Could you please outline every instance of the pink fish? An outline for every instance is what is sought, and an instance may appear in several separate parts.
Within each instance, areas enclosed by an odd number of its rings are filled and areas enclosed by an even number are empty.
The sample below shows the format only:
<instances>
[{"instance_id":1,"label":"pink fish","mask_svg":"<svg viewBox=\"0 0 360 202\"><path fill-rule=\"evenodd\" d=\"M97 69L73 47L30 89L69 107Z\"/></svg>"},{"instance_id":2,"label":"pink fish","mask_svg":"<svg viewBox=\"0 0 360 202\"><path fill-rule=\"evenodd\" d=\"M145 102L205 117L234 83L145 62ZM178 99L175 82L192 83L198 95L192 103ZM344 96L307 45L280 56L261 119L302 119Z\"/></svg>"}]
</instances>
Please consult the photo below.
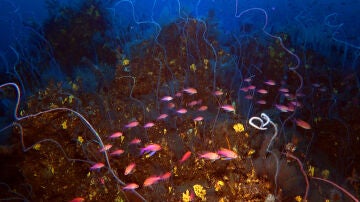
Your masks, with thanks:
<instances>
[{"instance_id":1,"label":"pink fish","mask_svg":"<svg viewBox=\"0 0 360 202\"><path fill-rule=\"evenodd\" d=\"M150 186L154 184L155 184L161 180L161 177L157 176L151 176L147 178L146 178L143 184L144 187Z\"/></svg>"},{"instance_id":2,"label":"pink fish","mask_svg":"<svg viewBox=\"0 0 360 202\"><path fill-rule=\"evenodd\" d=\"M264 89L261 89L257 90L258 93L263 94L267 94L268 92L268 91Z\"/></svg>"},{"instance_id":3,"label":"pink fish","mask_svg":"<svg viewBox=\"0 0 360 202\"><path fill-rule=\"evenodd\" d=\"M272 86L276 85L275 81L271 80L268 80L264 82L266 84L270 86Z\"/></svg>"},{"instance_id":4,"label":"pink fish","mask_svg":"<svg viewBox=\"0 0 360 202\"><path fill-rule=\"evenodd\" d=\"M149 122L147 123L142 127L146 128L150 128L154 126L155 124L153 122Z\"/></svg>"},{"instance_id":5,"label":"pink fish","mask_svg":"<svg viewBox=\"0 0 360 202\"><path fill-rule=\"evenodd\" d=\"M249 89L246 87L241 88L239 89L244 92L248 92Z\"/></svg>"},{"instance_id":6,"label":"pink fish","mask_svg":"<svg viewBox=\"0 0 360 202\"><path fill-rule=\"evenodd\" d=\"M135 127L139 125L139 122L137 121L133 121L124 126L127 128L131 128Z\"/></svg>"},{"instance_id":7,"label":"pink fish","mask_svg":"<svg viewBox=\"0 0 360 202\"><path fill-rule=\"evenodd\" d=\"M223 158L226 160L235 159L238 157L238 154L231 150L223 148L221 148L221 149L217 151L217 155L218 154Z\"/></svg>"},{"instance_id":8,"label":"pink fish","mask_svg":"<svg viewBox=\"0 0 360 202\"><path fill-rule=\"evenodd\" d=\"M216 159L220 159L220 157L217 153L213 152L206 152L202 154L198 157L206 159L213 161L218 160Z\"/></svg>"},{"instance_id":9,"label":"pink fish","mask_svg":"<svg viewBox=\"0 0 360 202\"><path fill-rule=\"evenodd\" d=\"M167 106L170 110L171 109L175 107L175 104L171 102L170 103L169 102Z\"/></svg>"},{"instance_id":10,"label":"pink fish","mask_svg":"<svg viewBox=\"0 0 360 202\"><path fill-rule=\"evenodd\" d=\"M98 170L105 166L103 163L99 162L100 163L96 163L89 169L92 170Z\"/></svg>"},{"instance_id":11,"label":"pink fish","mask_svg":"<svg viewBox=\"0 0 360 202\"><path fill-rule=\"evenodd\" d=\"M256 86L252 85L251 85L247 87L249 91L250 90L255 90L256 88Z\"/></svg>"},{"instance_id":12,"label":"pink fish","mask_svg":"<svg viewBox=\"0 0 360 202\"><path fill-rule=\"evenodd\" d=\"M68 202L84 202L85 200L85 199L81 197L78 197L74 198L70 201Z\"/></svg>"},{"instance_id":13,"label":"pink fish","mask_svg":"<svg viewBox=\"0 0 360 202\"><path fill-rule=\"evenodd\" d=\"M161 98L161 101L169 101L173 100L173 97L169 96L165 96Z\"/></svg>"},{"instance_id":14,"label":"pink fish","mask_svg":"<svg viewBox=\"0 0 360 202\"><path fill-rule=\"evenodd\" d=\"M201 116L199 116L193 119L193 120L197 122L202 121L204 118Z\"/></svg>"},{"instance_id":15,"label":"pink fish","mask_svg":"<svg viewBox=\"0 0 360 202\"><path fill-rule=\"evenodd\" d=\"M129 144L140 144L141 142L141 140L137 138L135 138L131 140Z\"/></svg>"},{"instance_id":16,"label":"pink fish","mask_svg":"<svg viewBox=\"0 0 360 202\"><path fill-rule=\"evenodd\" d=\"M190 95L192 95L197 93L197 90L194 88L193 88L189 87L191 88L186 88L182 90Z\"/></svg>"},{"instance_id":17,"label":"pink fish","mask_svg":"<svg viewBox=\"0 0 360 202\"><path fill-rule=\"evenodd\" d=\"M286 93L290 92L289 91L289 89L285 88L281 88L280 87L279 92Z\"/></svg>"},{"instance_id":18,"label":"pink fish","mask_svg":"<svg viewBox=\"0 0 360 202\"><path fill-rule=\"evenodd\" d=\"M143 148L141 148L140 155L147 153L151 153L148 155L150 156L154 155L157 151L161 150L161 146L157 144L149 144L147 145Z\"/></svg>"},{"instance_id":19,"label":"pink fish","mask_svg":"<svg viewBox=\"0 0 360 202\"><path fill-rule=\"evenodd\" d=\"M296 93L296 97L304 97L306 95L304 93L298 92L300 93Z\"/></svg>"},{"instance_id":20,"label":"pink fish","mask_svg":"<svg viewBox=\"0 0 360 202\"><path fill-rule=\"evenodd\" d=\"M252 77L247 77L249 78L245 78L244 81L247 82L251 82L252 81Z\"/></svg>"},{"instance_id":21,"label":"pink fish","mask_svg":"<svg viewBox=\"0 0 360 202\"><path fill-rule=\"evenodd\" d=\"M169 116L166 114L160 114L157 118L157 120L161 120L166 118Z\"/></svg>"},{"instance_id":22,"label":"pink fish","mask_svg":"<svg viewBox=\"0 0 360 202\"><path fill-rule=\"evenodd\" d=\"M266 101L264 100L258 100L257 103L262 105L266 104Z\"/></svg>"},{"instance_id":23,"label":"pink fish","mask_svg":"<svg viewBox=\"0 0 360 202\"><path fill-rule=\"evenodd\" d=\"M223 92L219 90L218 90L214 92L213 93L214 96L219 96L223 95Z\"/></svg>"},{"instance_id":24,"label":"pink fish","mask_svg":"<svg viewBox=\"0 0 360 202\"><path fill-rule=\"evenodd\" d=\"M162 180L166 180L170 178L172 174L170 173L172 172L167 172L159 176L161 179Z\"/></svg>"},{"instance_id":25,"label":"pink fish","mask_svg":"<svg viewBox=\"0 0 360 202\"><path fill-rule=\"evenodd\" d=\"M282 112L288 112L289 111L288 107L284 105L280 105L276 104L275 107Z\"/></svg>"},{"instance_id":26,"label":"pink fish","mask_svg":"<svg viewBox=\"0 0 360 202\"><path fill-rule=\"evenodd\" d=\"M127 175L133 173L136 166L136 164L135 163L131 163L125 168L124 175Z\"/></svg>"},{"instance_id":27,"label":"pink fish","mask_svg":"<svg viewBox=\"0 0 360 202\"><path fill-rule=\"evenodd\" d=\"M294 106L299 107L302 107L302 104L300 102L296 101L291 101L293 102L289 102Z\"/></svg>"},{"instance_id":28,"label":"pink fish","mask_svg":"<svg viewBox=\"0 0 360 202\"><path fill-rule=\"evenodd\" d=\"M116 150L110 153L111 156L116 156L120 155L124 153L124 150L120 149L119 149L117 150Z\"/></svg>"},{"instance_id":29,"label":"pink fish","mask_svg":"<svg viewBox=\"0 0 360 202\"><path fill-rule=\"evenodd\" d=\"M109 136L110 139L114 139L119 137L123 135L123 133L121 132L116 132Z\"/></svg>"},{"instance_id":30,"label":"pink fish","mask_svg":"<svg viewBox=\"0 0 360 202\"><path fill-rule=\"evenodd\" d=\"M182 95L182 93L181 92L177 92L175 95L175 97L181 97Z\"/></svg>"},{"instance_id":31,"label":"pink fish","mask_svg":"<svg viewBox=\"0 0 360 202\"><path fill-rule=\"evenodd\" d=\"M192 107L198 104L198 101L194 100L195 101L192 101L186 105Z\"/></svg>"},{"instance_id":32,"label":"pink fish","mask_svg":"<svg viewBox=\"0 0 360 202\"><path fill-rule=\"evenodd\" d=\"M187 113L187 110L184 108L182 108L176 111L178 114L183 114Z\"/></svg>"},{"instance_id":33,"label":"pink fish","mask_svg":"<svg viewBox=\"0 0 360 202\"><path fill-rule=\"evenodd\" d=\"M287 106L287 111L292 112L295 110L295 106L294 106L290 104Z\"/></svg>"},{"instance_id":34,"label":"pink fish","mask_svg":"<svg viewBox=\"0 0 360 202\"><path fill-rule=\"evenodd\" d=\"M235 112L235 108L231 105L224 105L222 106L221 107L221 108L228 112Z\"/></svg>"},{"instance_id":35,"label":"pink fish","mask_svg":"<svg viewBox=\"0 0 360 202\"><path fill-rule=\"evenodd\" d=\"M126 190L134 190L138 188L140 186L138 184L134 183L130 183L128 184L127 184L121 189Z\"/></svg>"},{"instance_id":36,"label":"pink fish","mask_svg":"<svg viewBox=\"0 0 360 202\"><path fill-rule=\"evenodd\" d=\"M300 127L304 129L311 129L311 128L310 124L300 119L295 119L296 124Z\"/></svg>"},{"instance_id":37,"label":"pink fish","mask_svg":"<svg viewBox=\"0 0 360 202\"><path fill-rule=\"evenodd\" d=\"M250 100L254 99L253 98L253 96L251 95L247 95L246 94L245 99Z\"/></svg>"},{"instance_id":38,"label":"pink fish","mask_svg":"<svg viewBox=\"0 0 360 202\"><path fill-rule=\"evenodd\" d=\"M113 146L109 144L108 144L107 145L103 145L105 146L98 151L103 152L110 150L109 149Z\"/></svg>"},{"instance_id":39,"label":"pink fish","mask_svg":"<svg viewBox=\"0 0 360 202\"><path fill-rule=\"evenodd\" d=\"M200 106L198 110L199 111L205 111L209 108L207 106L203 105L204 106Z\"/></svg>"},{"instance_id":40,"label":"pink fish","mask_svg":"<svg viewBox=\"0 0 360 202\"><path fill-rule=\"evenodd\" d=\"M179 161L180 165L181 164L185 161L191 156L191 152L189 151L187 151L182 157Z\"/></svg>"}]
</instances>

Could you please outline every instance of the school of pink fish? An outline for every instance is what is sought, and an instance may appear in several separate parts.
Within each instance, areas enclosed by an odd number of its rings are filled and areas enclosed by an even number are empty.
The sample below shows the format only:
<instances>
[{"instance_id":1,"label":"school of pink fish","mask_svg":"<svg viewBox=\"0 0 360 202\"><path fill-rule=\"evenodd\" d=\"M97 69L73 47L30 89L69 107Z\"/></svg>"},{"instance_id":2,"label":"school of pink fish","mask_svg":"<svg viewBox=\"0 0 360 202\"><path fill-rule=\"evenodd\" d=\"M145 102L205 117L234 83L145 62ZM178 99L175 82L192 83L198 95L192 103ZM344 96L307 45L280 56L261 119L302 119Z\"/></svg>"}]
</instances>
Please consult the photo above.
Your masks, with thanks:
<instances>
[{"instance_id":1,"label":"school of pink fish","mask_svg":"<svg viewBox=\"0 0 360 202\"><path fill-rule=\"evenodd\" d=\"M203 122L204 118L203 113L208 110L208 106L202 104L202 100L193 100L184 104L186 106L177 106L175 101L186 94L189 96L193 96L198 93L197 89L190 87L188 87L177 93L172 96L168 95L163 96L160 101L168 106L168 110L171 110L175 113L160 113L155 120L144 123L142 126L144 130L148 130L153 127L156 127L158 123L170 117L171 118L175 116L181 117L183 116L192 117L193 122ZM215 151L209 151L197 152L197 155L192 155L195 153L191 151L186 151L178 161L179 164L183 164L192 157L195 158L207 160L211 162L219 160L234 160L239 157L236 151L224 148L220 148ZM239 88L239 90L249 94L243 95L245 99L250 100L257 99L254 103L261 105L266 105L267 103L264 96L268 94L270 90L269 87L276 87L276 82L272 80L268 80L262 83L266 84L260 88L250 84L254 78L246 78L244 81L248 84ZM143 143L141 139L136 137L129 141L128 145L138 145L139 153L139 157L146 155L147 159L162 151L162 147L160 143L147 142ZM303 105L295 99L297 95L291 95L289 89L280 86L277 90L281 95L293 99L286 104L274 104L275 108L284 113L293 111L298 107ZM143 187L149 187L153 185L169 179L172 175L171 171L161 174L155 174L147 177L142 184ZM100 152L105 153L109 152L109 155L115 158L120 158L127 151L112 144L108 143L98 150ZM123 175L130 175L136 172L137 164L134 162L130 162L124 169ZM236 114L236 106L233 104L223 104L219 106L225 113L230 112ZM136 127L141 126L141 124L138 120L134 119L124 125L124 129L130 131ZM310 124L303 120L299 119L294 119L296 125L306 130L311 129ZM122 187L123 190L134 190L140 187L139 182L130 182ZM117 131L107 137L112 142L121 137L126 137L123 132ZM102 161L94 164L90 167L90 170L95 171L107 166ZM218 90L211 93L214 96L219 98L224 95L224 91ZM75 198L74 201L80 200L83 198Z\"/></svg>"}]
</instances>

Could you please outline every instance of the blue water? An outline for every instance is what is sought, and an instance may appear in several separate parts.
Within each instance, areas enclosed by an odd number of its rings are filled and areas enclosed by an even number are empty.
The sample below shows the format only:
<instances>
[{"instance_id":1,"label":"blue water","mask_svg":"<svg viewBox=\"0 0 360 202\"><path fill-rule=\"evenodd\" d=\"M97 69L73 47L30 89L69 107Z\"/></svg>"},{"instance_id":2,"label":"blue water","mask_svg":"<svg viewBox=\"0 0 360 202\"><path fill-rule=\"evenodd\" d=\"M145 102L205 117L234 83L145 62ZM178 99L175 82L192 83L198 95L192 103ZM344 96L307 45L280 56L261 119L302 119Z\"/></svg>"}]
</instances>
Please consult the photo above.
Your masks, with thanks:
<instances>
[{"instance_id":1,"label":"blue water","mask_svg":"<svg viewBox=\"0 0 360 202\"><path fill-rule=\"evenodd\" d=\"M267 137L251 140L250 145L260 151L254 156L255 168L259 175L268 175L275 187L272 193L281 200L278 187L284 192L283 200L291 200L296 195L304 195L305 181L294 160L291 169L286 169L285 147L292 144L296 146L295 156L299 157L306 172L315 166L315 175L330 179L348 190L356 197L360 197L360 153L358 149L360 144L360 100L360 21L358 15L360 1L319 0L315 1L299 0L285 1L217 0L125 0L112 1L83 0L65 1L39 0L35 2L24 0L0 0L0 120L0 143L6 148L14 143L19 131L10 126L21 124L23 113L35 113L58 105L62 101L43 98L53 89L58 89L54 96L75 95L74 100L80 100L72 109L85 113L85 117L95 116L97 112L84 110L96 105L102 118L109 124L104 130L115 130L115 123L132 121L119 116L115 108L116 98L130 106L137 105L126 115L138 120L139 113L145 119L155 120L163 112L171 117L164 123L169 131L178 131L186 123L172 108L168 108L159 100L160 96L169 95L175 98L177 92L192 86L198 90L198 102L208 106L210 111L202 114L205 123L203 131L212 133L212 140L216 141L213 131L216 123L232 123L241 120L251 135L259 133L248 122L251 117L258 117L262 113L269 114L279 131L274 141L270 140L271 132L266 133ZM336 201L352 201L341 190L321 184L308 173L311 183L309 197L310 201L330 199ZM19 110L14 114L16 103L16 93L7 83L16 83L21 91ZM225 104L235 107L234 117L220 110ZM188 107L188 97L179 95L181 106ZM174 155L178 158L187 146L178 146ZM223 98L213 98L216 91L224 92ZM289 175L296 175L294 182L286 180ZM155 141L142 134L141 140ZM187 109L192 116L198 115L195 110ZM324 170L329 170L330 176L321 176ZM118 94L110 94L118 87ZM131 145L129 152L137 151ZM5 199L12 198L8 195L0 196ZM270 79L275 85L266 84ZM181 141L174 137L171 141ZM26 198L35 198L30 194ZM194 152L197 148L189 148ZM6 184L10 183L0 178Z\"/></svg>"}]
</instances>

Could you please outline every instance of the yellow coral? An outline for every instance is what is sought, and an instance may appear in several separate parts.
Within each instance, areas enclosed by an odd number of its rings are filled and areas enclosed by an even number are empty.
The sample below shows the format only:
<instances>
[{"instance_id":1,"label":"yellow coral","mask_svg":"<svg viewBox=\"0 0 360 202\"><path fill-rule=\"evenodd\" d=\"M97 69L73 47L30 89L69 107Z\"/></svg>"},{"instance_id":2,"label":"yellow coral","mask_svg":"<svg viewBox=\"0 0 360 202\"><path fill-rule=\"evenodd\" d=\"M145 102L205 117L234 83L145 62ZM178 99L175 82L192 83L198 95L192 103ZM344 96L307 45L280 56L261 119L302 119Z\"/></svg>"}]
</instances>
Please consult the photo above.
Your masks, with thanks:
<instances>
[{"instance_id":1,"label":"yellow coral","mask_svg":"<svg viewBox=\"0 0 360 202\"><path fill-rule=\"evenodd\" d=\"M83 140L82 136L78 136L77 140L81 145L83 143L84 139Z\"/></svg>"},{"instance_id":2,"label":"yellow coral","mask_svg":"<svg viewBox=\"0 0 360 202\"><path fill-rule=\"evenodd\" d=\"M222 180L218 180L220 181L217 181L214 187L216 192L217 191L218 191L224 186L224 182Z\"/></svg>"},{"instance_id":3,"label":"yellow coral","mask_svg":"<svg viewBox=\"0 0 360 202\"><path fill-rule=\"evenodd\" d=\"M193 186L194 191L196 196L200 198L201 198L202 201L206 201L206 196L205 198L206 194L206 190L202 187L204 186L197 184Z\"/></svg>"},{"instance_id":4,"label":"yellow coral","mask_svg":"<svg viewBox=\"0 0 360 202\"><path fill-rule=\"evenodd\" d=\"M314 176L315 169L316 168L310 165L308 168L308 175L312 177Z\"/></svg>"},{"instance_id":5,"label":"yellow coral","mask_svg":"<svg viewBox=\"0 0 360 202\"><path fill-rule=\"evenodd\" d=\"M195 64L191 64L190 67L190 71L191 69L194 73L196 70L197 69Z\"/></svg>"},{"instance_id":6,"label":"yellow coral","mask_svg":"<svg viewBox=\"0 0 360 202\"><path fill-rule=\"evenodd\" d=\"M38 150L40 150L41 145L38 143L34 145L33 148L33 149Z\"/></svg>"},{"instance_id":7,"label":"yellow coral","mask_svg":"<svg viewBox=\"0 0 360 202\"><path fill-rule=\"evenodd\" d=\"M63 129L67 129L67 120L65 120L61 125Z\"/></svg>"},{"instance_id":8,"label":"yellow coral","mask_svg":"<svg viewBox=\"0 0 360 202\"><path fill-rule=\"evenodd\" d=\"M207 66L209 62L209 60L205 58L203 61L204 65Z\"/></svg>"},{"instance_id":9,"label":"yellow coral","mask_svg":"<svg viewBox=\"0 0 360 202\"><path fill-rule=\"evenodd\" d=\"M191 201L191 197L188 189L187 191L186 189L185 193L182 193L182 201L185 202L190 202Z\"/></svg>"},{"instance_id":10,"label":"yellow coral","mask_svg":"<svg viewBox=\"0 0 360 202\"><path fill-rule=\"evenodd\" d=\"M321 170L321 174L324 179L328 179L330 174L330 171L326 169L322 171Z\"/></svg>"},{"instance_id":11,"label":"yellow coral","mask_svg":"<svg viewBox=\"0 0 360 202\"><path fill-rule=\"evenodd\" d=\"M297 202L301 202L302 201L302 197L298 195L298 196L295 197L295 201Z\"/></svg>"},{"instance_id":12,"label":"yellow coral","mask_svg":"<svg viewBox=\"0 0 360 202\"><path fill-rule=\"evenodd\" d=\"M233 128L235 131L235 132L239 133L244 131L244 127L241 123L237 123L235 124L234 124Z\"/></svg>"},{"instance_id":13,"label":"yellow coral","mask_svg":"<svg viewBox=\"0 0 360 202\"><path fill-rule=\"evenodd\" d=\"M129 65L130 61L129 59L125 59L122 61L122 65L125 66Z\"/></svg>"}]
</instances>

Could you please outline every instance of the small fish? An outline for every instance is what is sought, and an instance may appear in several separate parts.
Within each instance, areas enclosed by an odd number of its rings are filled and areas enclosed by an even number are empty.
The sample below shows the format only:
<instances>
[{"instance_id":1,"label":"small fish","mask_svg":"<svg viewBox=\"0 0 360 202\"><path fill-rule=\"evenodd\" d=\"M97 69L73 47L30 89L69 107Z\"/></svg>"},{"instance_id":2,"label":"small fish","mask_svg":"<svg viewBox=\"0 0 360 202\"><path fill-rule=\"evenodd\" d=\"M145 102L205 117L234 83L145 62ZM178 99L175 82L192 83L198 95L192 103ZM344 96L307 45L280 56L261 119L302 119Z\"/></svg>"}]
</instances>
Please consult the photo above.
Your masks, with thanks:
<instances>
[{"instance_id":1,"label":"small fish","mask_svg":"<svg viewBox=\"0 0 360 202\"><path fill-rule=\"evenodd\" d=\"M110 153L111 156L116 156L120 155L124 153L124 150L120 149L119 149L117 150L116 150Z\"/></svg>"},{"instance_id":2,"label":"small fish","mask_svg":"<svg viewBox=\"0 0 360 202\"><path fill-rule=\"evenodd\" d=\"M133 128L139 125L139 122L137 121L133 121L124 126L127 128Z\"/></svg>"},{"instance_id":3,"label":"small fish","mask_svg":"<svg viewBox=\"0 0 360 202\"><path fill-rule=\"evenodd\" d=\"M173 100L173 97L169 96L165 96L161 98L161 101L169 101Z\"/></svg>"},{"instance_id":4,"label":"small fish","mask_svg":"<svg viewBox=\"0 0 360 202\"><path fill-rule=\"evenodd\" d=\"M151 153L149 155L150 157L156 153L157 151L161 150L161 146L157 144L149 144L147 145L143 148L141 148L140 155L147 153Z\"/></svg>"},{"instance_id":5,"label":"small fish","mask_svg":"<svg viewBox=\"0 0 360 202\"><path fill-rule=\"evenodd\" d=\"M201 116L199 116L193 119L193 120L197 122L202 121L204 118Z\"/></svg>"},{"instance_id":6,"label":"small fish","mask_svg":"<svg viewBox=\"0 0 360 202\"><path fill-rule=\"evenodd\" d=\"M286 93L290 92L289 91L289 89L285 88L281 88L280 87L279 92Z\"/></svg>"},{"instance_id":7,"label":"small fish","mask_svg":"<svg viewBox=\"0 0 360 202\"><path fill-rule=\"evenodd\" d=\"M223 148L221 148L221 149L217 151L217 155L218 154L223 158L226 160L235 159L238 157L238 154L231 150Z\"/></svg>"},{"instance_id":8,"label":"small fish","mask_svg":"<svg viewBox=\"0 0 360 202\"><path fill-rule=\"evenodd\" d=\"M310 124L300 119L295 119L296 124L300 127L304 129L311 129L311 128Z\"/></svg>"},{"instance_id":9,"label":"small fish","mask_svg":"<svg viewBox=\"0 0 360 202\"><path fill-rule=\"evenodd\" d=\"M223 95L223 92L219 90L218 90L214 92L213 93L214 96L219 96Z\"/></svg>"},{"instance_id":10,"label":"small fish","mask_svg":"<svg viewBox=\"0 0 360 202\"><path fill-rule=\"evenodd\" d=\"M157 176L151 176L147 178L146 178L143 184L143 186L148 187L146 186L150 186L154 184L155 184L161 180L161 177Z\"/></svg>"},{"instance_id":11,"label":"small fish","mask_svg":"<svg viewBox=\"0 0 360 202\"><path fill-rule=\"evenodd\" d=\"M116 132L109 136L110 139L114 139L119 137L123 135L123 133L121 132Z\"/></svg>"},{"instance_id":12,"label":"small fish","mask_svg":"<svg viewBox=\"0 0 360 202\"><path fill-rule=\"evenodd\" d=\"M182 93L181 92L177 92L175 95L175 97L181 97L182 95Z\"/></svg>"},{"instance_id":13,"label":"small fish","mask_svg":"<svg viewBox=\"0 0 360 202\"><path fill-rule=\"evenodd\" d=\"M245 99L250 100L254 99L253 98L253 96L251 95L247 95L246 94Z\"/></svg>"},{"instance_id":14,"label":"small fish","mask_svg":"<svg viewBox=\"0 0 360 202\"><path fill-rule=\"evenodd\" d=\"M207 106L203 105L204 106L200 106L198 110L199 111L205 111L209 108Z\"/></svg>"},{"instance_id":15,"label":"small fish","mask_svg":"<svg viewBox=\"0 0 360 202\"><path fill-rule=\"evenodd\" d=\"M183 114L187 113L187 110L184 108L182 108L176 111L178 114Z\"/></svg>"},{"instance_id":16,"label":"small fish","mask_svg":"<svg viewBox=\"0 0 360 202\"><path fill-rule=\"evenodd\" d=\"M169 102L167 106L169 110L170 109L171 109L175 107L175 104L171 102Z\"/></svg>"},{"instance_id":17,"label":"small fish","mask_svg":"<svg viewBox=\"0 0 360 202\"><path fill-rule=\"evenodd\" d=\"M288 107L284 105L280 105L276 104L275 107L282 112L288 112L289 111Z\"/></svg>"},{"instance_id":18,"label":"small fish","mask_svg":"<svg viewBox=\"0 0 360 202\"><path fill-rule=\"evenodd\" d=\"M287 111L289 112L293 112L295 110L295 106L294 106L290 104L287 106Z\"/></svg>"},{"instance_id":19,"label":"small fish","mask_svg":"<svg viewBox=\"0 0 360 202\"><path fill-rule=\"evenodd\" d=\"M251 82L252 81L252 77L247 77L249 78L245 78L244 81L247 82Z\"/></svg>"},{"instance_id":20,"label":"small fish","mask_svg":"<svg viewBox=\"0 0 360 202\"><path fill-rule=\"evenodd\" d=\"M168 117L168 114L162 114L158 116L157 119L158 120L162 120Z\"/></svg>"},{"instance_id":21,"label":"small fish","mask_svg":"<svg viewBox=\"0 0 360 202\"><path fill-rule=\"evenodd\" d=\"M263 94L267 94L268 92L268 91L264 89L261 89L257 90L258 93Z\"/></svg>"},{"instance_id":22,"label":"small fish","mask_svg":"<svg viewBox=\"0 0 360 202\"><path fill-rule=\"evenodd\" d=\"M134 190L138 188L140 186L138 184L134 183L130 183L128 184L127 184L121 189L126 190Z\"/></svg>"},{"instance_id":23,"label":"small fish","mask_svg":"<svg viewBox=\"0 0 360 202\"><path fill-rule=\"evenodd\" d=\"M206 159L213 161L220 159L220 157L217 153L213 152L206 152L202 154L198 157Z\"/></svg>"},{"instance_id":24,"label":"small fish","mask_svg":"<svg viewBox=\"0 0 360 202\"><path fill-rule=\"evenodd\" d=\"M296 97L304 97L306 95L304 93L298 92L300 93L296 93Z\"/></svg>"},{"instance_id":25,"label":"small fish","mask_svg":"<svg viewBox=\"0 0 360 202\"><path fill-rule=\"evenodd\" d=\"M302 107L302 104L300 102L296 101L291 101L290 103L294 106L298 107Z\"/></svg>"},{"instance_id":26,"label":"small fish","mask_svg":"<svg viewBox=\"0 0 360 202\"><path fill-rule=\"evenodd\" d=\"M250 90L255 90L256 88L256 86L252 85L251 85L247 87L249 91Z\"/></svg>"},{"instance_id":27,"label":"small fish","mask_svg":"<svg viewBox=\"0 0 360 202\"><path fill-rule=\"evenodd\" d=\"M172 174L170 173L172 172L167 172L159 176L161 179L162 180L166 180L170 178Z\"/></svg>"},{"instance_id":28,"label":"small fish","mask_svg":"<svg viewBox=\"0 0 360 202\"><path fill-rule=\"evenodd\" d=\"M326 92L327 90L327 88L325 87L323 87L318 90L321 92Z\"/></svg>"},{"instance_id":29,"label":"small fish","mask_svg":"<svg viewBox=\"0 0 360 202\"><path fill-rule=\"evenodd\" d=\"M264 100L258 100L257 103L262 105L266 104L266 101Z\"/></svg>"},{"instance_id":30,"label":"small fish","mask_svg":"<svg viewBox=\"0 0 360 202\"><path fill-rule=\"evenodd\" d=\"M113 146L109 144L108 144L107 145L103 145L105 146L98 151L103 152L110 150L109 149Z\"/></svg>"},{"instance_id":31,"label":"small fish","mask_svg":"<svg viewBox=\"0 0 360 202\"><path fill-rule=\"evenodd\" d=\"M198 101L194 100L195 101L192 101L186 105L192 107L198 104Z\"/></svg>"},{"instance_id":32,"label":"small fish","mask_svg":"<svg viewBox=\"0 0 360 202\"><path fill-rule=\"evenodd\" d=\"M186 88L182 90L190 95L192 95L197 93L197 90L194 88L193 88L189 87L191 88Z\"/></svg>"},{"instance_id":33,"label":"small fish","mask_svg":"<svg viewBox=\"0 0 360 202\"><path fill-rule=\"evenodd\" d=\"M105 166L103 163L100 162L95 164L89 169L92 170L98 170Z\"/></svg>"},{"instance_id":34,"label":"small fish","mask_svg":"<svg viewBox=\"0 0 360 202\"><path fill-rule=\"evenodd\" d=\"M135 138L131 140L129 144L140 144L141 142L141 140L137 138Z\"/></svg>"},{"instance_id":35,"label":"small fish","mask_svg":"<svg viewBox=\"0 0 360 202\"><path fill-rule=\"evenodd\" d=\"M244 92L248 92L249 89L246 87L241 88L239 89Z\"/></svg>"},{"instance_id":36,"label":"small fish","mask_svg":"<svg viewBox=\"0 0 360 202\"><path fill-rule=\"evenodd\" d=\"M179 161L180 165L181 164L187 160L191 155L191 152L189 151L187 151L182 157Z\"/></svg>"},{"instance_id":37,"label":"small fish","mask_svg":"<svg viewBox=\"0 0 360 202\"><path fill-rule=\"evenodd\" d=\"M136 166L136 164L135 163L131 163L125 168L124 175L127 175L133 173Z\"/></svg>"},{"instance_id":38,"label":"small fish","mask_svg":"<svg viewBox=\"0 0 360 202\"><path fill-rule=\"evenodd\" d=\"M85 200L85 199L81 197L78 197L74 198L68 202L84 202Z\"/></svg>"},{"instance_id":39,"label":"small fish","mask_svg":"<svg viewBox=\"0 0 360 202\"><path fill-rule=\"evenodd\" d=\"M147 123L142 127L146 128L150 128L154 126L155 124L153 122L149 122Z\"/></svg>"},{"instance_id":40,"label":"small fish","mask_svg":"<svg viewBox=\"0 0 360 202\"><path fill-rule=\"evenodd\" d=\"M270 86L272 86L276 85L275 81L271 80L268 80L264 82L266 84Z\"/></svg>"},{"instance_id":41,"label":"small fish","mask_svg":"<svg viewBox=\"0 0 360 202\"><path fill-rule=\"evenodd\" d=\"M221 108L228 112L235 112L235 108L231 105L224 105L222 106L221 107Z\"/></svg>"}]
</instances>

